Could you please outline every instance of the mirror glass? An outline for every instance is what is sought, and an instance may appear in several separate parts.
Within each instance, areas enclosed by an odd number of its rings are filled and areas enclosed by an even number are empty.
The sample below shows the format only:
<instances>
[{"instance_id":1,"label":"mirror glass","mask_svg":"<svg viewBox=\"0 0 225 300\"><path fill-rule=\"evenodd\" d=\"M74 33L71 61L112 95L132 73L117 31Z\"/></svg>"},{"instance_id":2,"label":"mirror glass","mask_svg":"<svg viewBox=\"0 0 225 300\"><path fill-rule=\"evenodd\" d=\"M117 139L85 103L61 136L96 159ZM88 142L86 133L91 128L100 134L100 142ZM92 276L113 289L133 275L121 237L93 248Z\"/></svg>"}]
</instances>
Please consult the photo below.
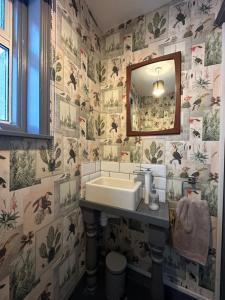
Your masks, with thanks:
<instances>
[{"instance_id":1,"label":"mirror glass","mask_svg":"<svg viewBox=\"0 0 225 300\"><path fill-rule=\"evenodd\" d=\"M129 74L128 88L129 102L127 106L129 110L128 113L128 129L130 129L130 133L138 132L139 134L143 133L143 135L152 134L178 133L179 129L177 125L179 125L178 114L180 114L180 84L177 80L181 77L176 72L177 68L175 58L157 61L146 64L146 62L138 64L130 69ZM128 134L132 136L136 134Z\"/></svg>"}]
</instances>

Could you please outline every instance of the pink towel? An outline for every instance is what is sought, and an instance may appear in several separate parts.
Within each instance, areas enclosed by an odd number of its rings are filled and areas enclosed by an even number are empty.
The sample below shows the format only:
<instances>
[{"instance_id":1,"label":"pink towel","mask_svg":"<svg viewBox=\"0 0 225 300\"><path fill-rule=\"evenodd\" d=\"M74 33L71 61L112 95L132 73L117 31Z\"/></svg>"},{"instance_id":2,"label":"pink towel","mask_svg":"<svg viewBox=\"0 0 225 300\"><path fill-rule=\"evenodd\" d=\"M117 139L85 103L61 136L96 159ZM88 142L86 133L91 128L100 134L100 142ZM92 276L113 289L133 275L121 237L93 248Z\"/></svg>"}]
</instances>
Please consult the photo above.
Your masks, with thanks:
<instances>
[{"instance_id":1,"label":"pink towel","mask_svg":"<svg viewBox=\"0 0 225 300\"><path fill-rule=\"evenodd\" d=\"M209 248L210 232L210 218L208 205L207 201L201 200L192 200L185 197L178 202L176 212L176 216L175 227L173 235L173 244L178 253L188 259L204 265L206 264L208 253Z\"/></svg>"}]
</instances>

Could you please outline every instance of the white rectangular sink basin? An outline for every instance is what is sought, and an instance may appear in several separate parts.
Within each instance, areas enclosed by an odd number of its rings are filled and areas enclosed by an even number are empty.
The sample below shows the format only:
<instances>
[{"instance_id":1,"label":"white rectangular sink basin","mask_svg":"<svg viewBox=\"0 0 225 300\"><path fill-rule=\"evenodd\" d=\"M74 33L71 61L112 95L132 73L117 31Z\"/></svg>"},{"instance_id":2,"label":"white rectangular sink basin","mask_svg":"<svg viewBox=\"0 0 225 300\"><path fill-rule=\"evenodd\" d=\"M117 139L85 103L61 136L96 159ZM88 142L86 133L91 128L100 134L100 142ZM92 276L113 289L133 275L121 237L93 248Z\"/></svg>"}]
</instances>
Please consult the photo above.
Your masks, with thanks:
<instances>
[{"instance_id":1,"label":"white rectangular sink basin","mask_svg":"<svg viewBox=\"0 0 225 300\"><path fill-rule=\"evenodd\" d=\"M86 183L86 200L97 203L125 209L131 210L135 211L137 207L141 200L140 193L141 182L135 182L132 180L120 179L108 177L100 177L91 181Z\"/></svg>"}]
</instances>

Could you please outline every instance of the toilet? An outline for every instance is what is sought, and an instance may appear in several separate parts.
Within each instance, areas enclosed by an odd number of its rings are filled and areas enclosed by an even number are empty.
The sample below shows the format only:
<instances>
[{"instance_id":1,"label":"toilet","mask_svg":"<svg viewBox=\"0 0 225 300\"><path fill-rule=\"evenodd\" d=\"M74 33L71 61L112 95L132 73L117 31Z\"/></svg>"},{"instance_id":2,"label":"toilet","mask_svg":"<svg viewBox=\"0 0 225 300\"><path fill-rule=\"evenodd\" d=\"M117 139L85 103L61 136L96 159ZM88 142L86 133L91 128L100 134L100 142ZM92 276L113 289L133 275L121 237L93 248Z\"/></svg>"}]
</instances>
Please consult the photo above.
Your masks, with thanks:
<instances>
[{"instance_id":1,"label":"toilet","mask_svg":"<svg viewBox=\"0 0 225 300\"><path fill-rule=\"evenodd\" d=\"M127 260L125 256L117 252L113 251L106 256L106 296L108 300L122 300L125 295L125 280L126 274Z\"/></svg>"}]
</instances>

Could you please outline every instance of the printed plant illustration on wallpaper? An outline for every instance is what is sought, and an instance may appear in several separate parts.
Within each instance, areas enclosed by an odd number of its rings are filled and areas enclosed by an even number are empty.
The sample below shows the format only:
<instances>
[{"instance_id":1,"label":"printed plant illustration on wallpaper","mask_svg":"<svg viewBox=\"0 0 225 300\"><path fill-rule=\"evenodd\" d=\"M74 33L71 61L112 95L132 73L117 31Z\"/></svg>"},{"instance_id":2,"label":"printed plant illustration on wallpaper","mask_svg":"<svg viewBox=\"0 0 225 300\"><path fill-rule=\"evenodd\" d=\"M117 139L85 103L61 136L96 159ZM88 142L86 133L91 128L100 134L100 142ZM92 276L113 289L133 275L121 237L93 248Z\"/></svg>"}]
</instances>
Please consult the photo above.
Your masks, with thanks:
<instances>
[{"instance_id":1,"label":"printed plant illustration on wallpaper","mask_svg":"<svg viewBox=\"0 0 225 300\"><path fill-rule=\"evenodd\" d=\"M205 114L203 118L203 135L202 139L205 141L218 141L219 139L219 128L220 124L219 117L219 112L220 111L216 110Z\"/></svg>"},{"instance_id":2,"label":"printed plant illustration on wallpaper","mask_svg":"<svg viewBox=\"0 0 225 300\"><path fill-rule=\"evenodd\" d=\"M56 129L63 133L67 136L71 136L75 137L79 135L79 130L78 123L79 117L78 106L74 104L71 103L71 101L70 97L65 97L61 95L57 94L56 95Z\"/></svg>"},{"instance_id":3,"label":"printed plant illustration on wallpaper","mask_svg":"<svg viewBox=\"0 0 225 300\"><path fill-rule=\"evenodd\" d=\"M46 226L36 233L36 274L37 276L43 273L49 266L51 264L57 259L59 258L62 252L62 226L61 219L56 220L53 224L51 224Z\"/></svg>"},{"instance_id":4,"label":"printed plant illustration on wallpaper","mask_svg":"<svg viewBox=\"0 0 225 300\"><path fill-rule=\"evenodd\" d=\"M32 206L33 206L33 212L35 215L35 222L38 226L43 221L47 213L48 214L52 214L52 210L51 206L52 204L51 197L53 194L49 191L44 195L39 198L40 199L35 200Z\"/></svg>"},{"instance_id":5,"label":"printed plant illustration on wallpaper","mask_svg":"<svg viewBox=\"0 0 225 300\"><path fill-rule=\"evenodd\" d=\"M22 255L12 264L10 275L10 299L12 299L23 300L35 286L37 282L35 278L35 271L34 252L31 248Z\"/></svg>"},{"instance_id":6,"label":"printed plant illustration on wallpaper","mask_svg":"<svg viewBox=\"0 0 225 300\"><path fill-rule=\"evenodd\" d=\"M0 154L0 164L1 168L0 175L0 189L3 188L3 189L7 188L8 183L7 180L6 175L7 177L6 171L3 165L6 161L7 160L5 155Z\"/></svg>"},{"instance_id":7,"label":"printed plant illustration on wallpaper","mask_svg":"<svg viewBox=\"0 0 225 300\"><path fill-rule=\"evenodd\" d=\"M200 150L198 150L192 154L191 159L194 161L205 164L208 159L208 154L206 154Z\"/></svg>"},{"instance_id":8,"label":"printed plant illustration on wallpaper","mask_svg":"<svg viewBox=\"0 0 225 300\"><path fill-rule=\"evenodd\" d=\"M163 154L164 154L162 149L162 145L157 145L155 141L153 141L150 145L150 147L145 149L144 152L145 152L145 156L150 163L155 164L162 164L163 162Z\"/></svg>"},{"instance_id":9,"label":"printed plant illustration on wallpaper","mask_svg":"<svg viewBox=\"0 0 225 300\"><path fill-rule=\"evenodd\" d=\"M98 114L97 118L95 120L95 127L96 137L104 137L106 132L105 129L106 125L105 118L102 116L104 115Z\"/></svg>"},{"instance_id":10,"label":"printed plant illustration on wallpaper","mask_svg":"<svg viewBox=\"0 0 225 300\"><path fill-rule=\"evenodd\" d=\"M70 105L66 103L60 102L60 123L61 127L71 129L76 129L77 126L76 121L76 108L71 105Z\"/></svg>"},{"instance_id":11,"label":"printed plant illustration on wallpaper","mask_svg":"<svg viewBox=\"0 0 225 300\"><path fill-rule=\"evenodd\" d=\"M213 216L217 217L217 210L218 192L218 185L214 183L210 182L206 184L202 184L202 190L201 188L202 194L202 199L206 200L208 203L209 207L210 215Z\"/></svg>"},{"instance_id":12,"label":"printed plant illustration on wallpaper","mask_svg":"<svg viewBox=\"0 0 225 300\"><path fill-rule=\"evenodd\" d=\"M102 159L106 161L108 161L117 162L119 159L119 148L120 147L116 146L103 145L102 152Z\"/></svg>"},{"instance_id":13,"label":"printed plant illustration on wallpaper","mask_svg":"<svg viewBox=\"0 0 225 300\"><path fill-rule=\"evenodd\" d=\"M144 49L142 48L147 48L146 41L146 33L145 20L145 16L140 16L136 21L136 27L134 28L132 44L132 48L133 52L139 50Z\"/></svg>"},{"instance_id":14,"label":"printed plant illustration on wallpaper","mask_svg":"<svg viewBox=\"0 0 225 300\"><path fill-rule=\"evenodd\" d=\"M106 76L106 69L104 65L103 65L101 61L99 61L96 65L96 70L98 78L99 83L101 83L105 81L106 77L105 74Z\"/></svg>"},{"instance_id":15,"label":"printed plant illustration on wallpaper","mask_svg":"<svg viewBox=\"0 0 225 300\"><path fill-rule=\"evenodd\" d=\"M39 150L39 153L42 161L46 166L47 167L43 166L42 169L43 172L49 171L47 172L53 172L58 169L62 166L62 153L61 144L60 146L58 142L55 143L55 145L53 141L47 141L46 145L42 145Z\"/></svg>"},{"instance_id":16,"label":"printed plant illustration on wallpaper","mask_svg":"<svg viewBox=\"0 0 225 300\"><path fill-rule=\"evenodd\" d=\"M20 189L34 185L40 183L40 180L36 179L36 154L34 150L32 148L32 142L25 141L21 146L17 143L11 143L10 156L10 190L15 190Z\"/></svg>"},{"instance_id":17,"label":"printed plant illustration on wallpaper","mask_svg":"<svg viewBox=\"0 0 225 300\"><path fill-rule=\"evenodd\" d=\"M75 207L78 203L79 197L79 176L77 177L70 177L63 179L58 180L60 181L55 182L55 193L56 197L55 204L58 208L56 206L56 210L64 210L63 211L69 208Z\"/></svg>"},{"instance_id":18,"label":"printed plant illustration on wallpaper","mask_svg":"<svg viewBox=\"0 0 225 300\"><path fill-rule=\"evenodd\" d=\"M4 300L15 299L43 299L65 298L78 282L85 270L85 236L81 212L77 214L79 196L85 180L80 178L81 172L81 163L94 162L100 159L113 162L136 163L164 163L167 167L167 200L169 201L171 226L173 225L177 203L182 195L182 181L193 174L201 184L198 196L209 202L211 219L217 224L218 181L219 177L219 141L219 123L221 67L221 28L214 28L213 23L219 0L179 1L172 2L148 14L126 22L107 32L105 36L101 36L89 13L83 0L59 0L52 10L51 37L52 55L51 66L51 131L55 139L51 147L46 146L48 142L14 138L10 149L0 151L0 293ZM126 137L126 89L125 70L127 65L177 51L182 51L182 74L183 96L181 113L182 133L178 135L150 138ZM212 300L214 295L216 249L210 249L208 262L205 268L184 259L178 255L170 245L166 248L164 270L164 277L166 281L203 297ZM107 243L114 247L121 248L131 264L141 271L148 272L151 265L149 254L149 248L144 235L146 228L122 219L111 226ZM1 288L1 284L7 284L7 293ZM213 248L216 244L216 237L213 236ZM112 115L118 115L118 119L112 120ZM106 136L110 129L111 136Z\"/></svg>"},{"instance_id":19,"label":"printed plant illustration on wallpaper","mask_svg":"<svg viewBox=\"0 0 225 300\"><path fill-rule=\"evenodd\" d=\"M60 233L57 227L55 231L55 228L52 226L50 226L48 231L46 239L46 243L43 242L40 246L39 251L40 256L45 260L47 260L47 263L50 264L51 262L55 257L59 251L61 247L60 241L61 239L61 231Z\"/></svg>"},{"instance_id":20,"label":"printed plant illustration on wallpaper","mask_svg":"<svg viewBox=\"0 0 225 300\"><path fill-rule=\"evenodd\" d=\"M66 54L72 55L77 66L81 65L80 64L79 49L78 41L78 37L74 34L71 24L72 22L67 19L65 15L62 15L61 18L61 39L65 46L65 50L68 50Z\"/></svg>"},{"instance_id":21,"label":"printed plant illustration on wallpaper","mask_svg":"<svg viewBox=\"0 0 225 300\"><path fill-rule=\"evenodd\" d=\"M29 246L33 245L34 241L34 233L35 232L32 231L28 232L28 234L23 234L21 237L21 246L19 250L20 251L24 250L27 247L31 247Z\"/></svg>"},{"instance_id":22,"label":"printed plant illustration on wallpaper","mask_svg":"<svg viewBox=\"0 0 225 300\"><path fill-rule=\"evenodd\" d=\"M211 12L213 8L213 1L211 0L201 0L200 2L199 0L198 7L199 12L203 14L204 15L209 15Z\"/></svg>"},{"instance_id":23,"label":"printed plant illustration on wallpaper","mask_svg":"<svg viewBox=\"0 0 225 300\"><path fill-rule=\"evenodd\" d=\"M51 70L51 80L56 83L57 86L62 87L63 87L63 80L64 78L63 73L64 69L63 62L63 55L61 51L58 47L57 50L53 47L53 55L52 53L53 58L52 65L53 63Z\"/></svg>"},{"instance_id":24,"label":"printed plant illustration on wallpaper","mask_svg":"<svg viewBox=\"0 0 225 300\"><path fill-rule=\"evenodd\" d=\"M88 149L90 161L99 161L100 159L100 149L97 143L95 144L89 144L88 147L89 147Z\"/></svg>"},{"instance_id":25,"label":"printed plant illustration on wallpaper","mask_svg":"<svg viewBox=\"0 0 225 300\"><path fill-rule=\"evenodd\" d=\"M211 254L208 256L207 265L205 266L199 266L199 286L200 286L211 291L214 291L215 289L215 280L216 268L216 264L215 255Z\"/></svg>"},{"instance_id":26,"label":"printed plant illustration on wallpaper","mask_svg":"<svg viewBox=\"0 0 225 300\"><path fill-rule=\"evenodd\" d=\"M14 191L10 198L2 196L0 198L0 230L8 230L15 229L18 225L19 219L21 218L19 209L18 202L15 192Z\"/></svg>"},{"instance_id":27,"label":"printed plant illustration on wallpaper","mask_svg":"<svg viewBox=\"0 0 225 300\"><path fill-rule=\"evenodd\" d=\"M94 141L95 139L95 131L94 129L95 123L93 114L89 114L89 116L86 120L86 138L87 140L91 140Z\"/></svg>"},{"instance_id":28,"label":"printed plant illustration on wallpaper","mask_svg":"<svg viewBox=\"0 0 225 300\"><path fill-rule=\"evenodd\" d=\"M161 13L157 11L153 16L152 21L153 22L149 22L147 26L148 26L148 29L149 33L153 35L154 39L156 39L165 34L166 32L166 24L167 20L164 14L159 14Z\"/></svg>"},{"instance_id":29,"label":"printed plant illustration on wallpaper","mask_svg":"<svg viewBox=\"0 0 225 300\"><path fill-rule=\"evenodd\" d=\"M106 37L105 38L105 57L114 57L118 56L122 54L122 45L120 33L115 33L110 35Z\"/></svg>"},{"instance_id":30,"label":"printed plant illustration on wallpaper","mask_svg":"<svg viewBox=\"0 0 225 300\"><path fill-rule=\"evenodd\" d=\"M59 280L60 288L63 288L66 284L66 283L70 281L72 277L76 274L77 270L77 267L75 262L76 260L74 256L76 255L74 254L73 254L67 258L66 259L63 263L59 268L59 272L60 276Z\"/></svg>"},{"instance_id":31,"label":"printed plant illustration on wallpaper","mask_svg":"<svg viewBox=\"0 0 225 300\"><path fill-rule=\"evenodd\" d=\"M96 61L94 55L95 54L90 53L88 54L87 69L87 75L95 84L96 82Z\"/></svg>"},{"instance_id":32,"label":"printed plant illustration on wallpaper","mask_svg":"<svg viewBox=\"0 0 225 300\"><path fill-rule=\"evenodd\" d=\"M179 180L168 179L167 188L167 199L170 201L179 201L182 197L182 182Z\"/></svg>"},{"instance_id":33,"label":"printed plant illustration on wallpaper","mask_svg":"<svg viewBox=\"0 0 225 300\"><path fill-rule=\"evenodd\" d=\"M193 142L195 143L190 143L188 146L188 153L187 151L188 159L189 159L197 164L199 163L202 164L209 164L210 162L210 148L207 144L206 142L197 143Z\"/></svg>"},{"instance_id":34,"label":"printed plant illustration on wallpaper","mask_svg":"<svg viewBox=\"0 0 225 300\"><path fill-rule=\"evenodd\" d=\"M6 277L9 273L10 269L10 265L17 256L18 254L18 250L20 246L20 242L22 233L22 226L18 226L17 228L9 230L10 231L5 231L1 229L0 251L0 271L1 269L0 276L0 280L1 280Z\"/></svg>"},{"instance_id":35,"label":"printed plant illustration on wallpaper","mask_svg":"<svg viewBox=\"0 0 225 300\"><path fill-rule=\"evenodd\" d=\"M103 97L102 102L102 110L105 112L113 113L120 112L122 107L121 105L122 97L122 92L121 88L116 88L118 89L113 89L103 90L102 93Z\"/></svg>"},{"instance_id":36,"label":"printed plant illustration on wallpaper","mask_svg":"<svg viewBox=\"0 0 225 300\"><path fill-rule=\"evenodd\" d=\"M80 152L82 162L88 162L89 160L88 145L87 140L86 142L86 139L84 143L80 143L79 146L79 154Z\"/></svg>"},{"instance_id":37,"label":"printed plant illustration on wallpaper","mask_svg":"<svg viewBox=\"0 0 225 300\"><path fill-rule=\"evenodd\" d=\"M222 58L222 42L221 33L216 31L213 31L207 38L205 45L205 66L208 66L217 64L221 64Z\"/></svg>"},{"instance_id":38,"label":"printed plant illustration on wallpaper","mask_svg":"<svg viewBox=\"0 0 225 300\"><path fill-rule=\"evenodd\" d=\"M199 88L204 89L202 90L207 90L210 84L210 80L205 78L204 78L200 75L197 79L196 77L194 88L198 89Z\"/></svg>"},{"instance_id":39,"label":"printed plant illustration on wallpaper","mask_svg":"<svg viewBox=\"0 0 225 300\"><path fill-rule=\"evenodd\" d=\"M137 163L141 162L141 161L142 154L141 147L137 147L131 146L130 149L130 161L133 163Z\"/></svg>"}]
</instances>

